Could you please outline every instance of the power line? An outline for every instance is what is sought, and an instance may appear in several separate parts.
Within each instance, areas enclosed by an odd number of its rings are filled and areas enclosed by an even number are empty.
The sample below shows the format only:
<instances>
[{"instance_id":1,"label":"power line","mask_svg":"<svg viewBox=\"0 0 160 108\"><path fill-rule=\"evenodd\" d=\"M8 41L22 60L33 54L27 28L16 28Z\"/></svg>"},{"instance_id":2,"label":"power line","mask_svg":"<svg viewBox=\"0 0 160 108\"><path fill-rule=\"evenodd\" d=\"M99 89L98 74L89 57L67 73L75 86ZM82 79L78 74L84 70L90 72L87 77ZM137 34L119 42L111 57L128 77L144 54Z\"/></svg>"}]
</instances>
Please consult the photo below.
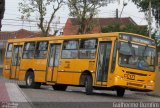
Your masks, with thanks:
<instances>
[{"instance_id":1,"label":"power line","mask_svg":"<svg viewBox=\"0 0 160 108\"><path fill-rule=\"evenodd\" d=\"M16 24L4 23L4 24L1 25L5 25L15 26L28 27L38 27L39 29L38 25L36 26L37 25L32 25L20 24ZM54 25L49 26L53 28L59 27L63 27L65 26Z\"/></svg>"},{"instance_id":2,"label":"power line","mask_svg":"<svg viewBox=\"0 0 160 108\"><path fill-rule=\"evenodd\" d=\"M16 19L4 19L2 20L11 21L18 21L23 22L21 21L26 22L38 22L40 21L33 20L27 19L29 20L24 20L20 19L22 20ZM60 24L66 24L64 23L57 23ZM57 21L53 22L54 23L58 24L55 22ZM53 19L53 21L54 21L54 20ZM45 22L44 21L44 23L45 23Z\"/></svg>"}]
</instances>

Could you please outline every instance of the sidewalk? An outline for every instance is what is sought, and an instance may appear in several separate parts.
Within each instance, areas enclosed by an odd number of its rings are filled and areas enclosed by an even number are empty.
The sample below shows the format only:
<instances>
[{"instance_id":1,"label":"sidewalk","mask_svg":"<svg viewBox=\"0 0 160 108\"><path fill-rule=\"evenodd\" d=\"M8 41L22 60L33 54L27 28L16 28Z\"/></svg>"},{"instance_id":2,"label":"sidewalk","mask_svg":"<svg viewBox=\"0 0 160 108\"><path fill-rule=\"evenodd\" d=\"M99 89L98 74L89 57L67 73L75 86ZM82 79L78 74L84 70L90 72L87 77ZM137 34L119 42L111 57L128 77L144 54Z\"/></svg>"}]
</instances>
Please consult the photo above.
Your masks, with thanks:
<instances>
[{"instance_id":1,"label":"sidewalk","mask_svg":"<svg viewBox=\"0 0 160 108\"><path fill-rule=\"evenodd\" d=\"M145 93L149 96L160 97L160 93L159 93L155 91L153 92L151 92Z\"/></svg>"},{"instance_id":2,"label":"sidewalk","mask_svg":"<svg viewBox=\"0 0 160 108\"><path fill-rule=\"evenodd\" d=\"M16 83L11 83L3 81L3 79L4 78L0 77L0 108L32 108L34 107L31 102L22 91Z\"/></svg>"}]
</instances>

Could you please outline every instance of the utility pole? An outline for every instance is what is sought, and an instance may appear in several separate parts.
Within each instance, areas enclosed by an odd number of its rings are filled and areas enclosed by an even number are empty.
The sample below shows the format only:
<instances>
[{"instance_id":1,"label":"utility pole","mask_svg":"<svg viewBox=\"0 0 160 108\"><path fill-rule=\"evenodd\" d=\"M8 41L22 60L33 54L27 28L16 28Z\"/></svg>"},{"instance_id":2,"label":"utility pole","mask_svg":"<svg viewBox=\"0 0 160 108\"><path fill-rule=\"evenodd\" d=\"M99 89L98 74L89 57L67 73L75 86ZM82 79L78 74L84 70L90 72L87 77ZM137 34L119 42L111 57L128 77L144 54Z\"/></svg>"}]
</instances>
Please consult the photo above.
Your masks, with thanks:
<instances>
[{"instance_id":1,"label":"utility pole","mask_svg":"<svg viewBox=\"0 0 160 108\"><path fill-rule=\"evenodd\" d=\"M120 14L120 19L121 17L121 16L123 12L124 8L124 7L128 4L123 1L123 7Z\"/></svg>"},{"instance_id":2,"label":"utility pole","mask_svg":"<svg viewBox=\"0 0 160 108\"><path fill-rule=\"evenodd\" d=\"M118 9L116 9L116 18L118 19L119 18L118 13Z\"/></svg>"},{"instance_id":3,"label":"utility pole","mask_svg":"<svg viewBox=\"0 0 160 108\"><path fill-rule=\"evenodd\" d=\"M149 2L149 14L148 12L149 16L148 22L149 28L149 36L151 39L151 0Z\"/></svg>"}]
</instances>

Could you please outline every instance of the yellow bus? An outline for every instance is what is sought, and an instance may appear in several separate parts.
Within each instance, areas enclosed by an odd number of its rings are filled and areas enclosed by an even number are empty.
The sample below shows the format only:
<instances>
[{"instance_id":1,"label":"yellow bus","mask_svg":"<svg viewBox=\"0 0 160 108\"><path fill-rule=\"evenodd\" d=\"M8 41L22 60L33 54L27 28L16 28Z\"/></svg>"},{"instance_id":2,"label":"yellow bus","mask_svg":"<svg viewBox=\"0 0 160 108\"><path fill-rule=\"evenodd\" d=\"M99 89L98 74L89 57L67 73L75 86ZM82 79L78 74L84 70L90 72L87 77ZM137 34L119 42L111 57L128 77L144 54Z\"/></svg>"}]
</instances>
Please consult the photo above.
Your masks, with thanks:
<instances>
[{"instance_id":1,"label":"yellow bus","mask_svg":"<svg viewBox=\"0 0 160 108\"><path fill-rule=\"evenodd\" d=\"M106 90L116 90L117 96L124 97L125 89L141 91L153 91L155 84L155 68L156 50L156 46L154 40L147 37L136 34L121 32L116 32L112 33L88 34L81 35L61 36L39 37L35 38L13 39L9 40L7 45L4 63L3 74L4 77L9 79L24 80L27 87L39 88L43 84L47 84L52 85L54 90L66 90L68 86L78 86L85 87L86 94L92 94L93 89Z\"/></svg>"}]
</instances>

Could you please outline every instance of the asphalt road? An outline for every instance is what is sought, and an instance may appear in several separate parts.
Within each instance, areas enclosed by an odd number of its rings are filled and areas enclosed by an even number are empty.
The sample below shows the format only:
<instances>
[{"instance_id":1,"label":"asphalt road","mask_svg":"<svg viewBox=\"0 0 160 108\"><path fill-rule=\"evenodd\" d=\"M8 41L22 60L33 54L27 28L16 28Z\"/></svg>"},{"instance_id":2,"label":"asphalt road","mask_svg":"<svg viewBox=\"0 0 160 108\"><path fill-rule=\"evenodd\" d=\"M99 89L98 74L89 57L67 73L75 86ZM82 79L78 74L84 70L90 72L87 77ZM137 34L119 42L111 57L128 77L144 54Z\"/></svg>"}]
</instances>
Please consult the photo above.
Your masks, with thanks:
<instances>
[{"instance_id":1,"label":"asphalt road","mask_svg":"<svg viewBox=\"0 0 160 108\"><path fill-rule=\"evenodd\" d=\"M50 105L51 107L50 108L54 107L53 106L59 108L76 108L74 107L81 108L112 108L114 103L119 102L123 103L126 102L132 103L136 103L140 104L142 102L150 103L155 102L153 103L160 102L160 98L158 97L146 95L148 94L141 92L128 91L128 89L123 97L117 97L115 91L104 91L94 90L94 94L92 95L86 95L84 91L84 88L76 87L67 87L69 88L65 91L57 91L53 90L51 86L42 86L41 89L30 89L23 87L25 86L20 86L22 90L31 100L36 107L42 107L40 108L47 107L47 105ZM158 108L160 107L160 103L158 103ZM132 107L126 107L128 108L132 108ZM153 108L151 107L146 107L149 108ZM141 106L137 107L139 108ZM136 108L134 106L133 108ZM143 108L142 106L141 108Z\"/></svg>"},{"instance_id":2,"label":"asphalt road","mask_svg":"<svg viewBox=\"0 0 160 108\"><path fill-rule=\"evenodd\" d=\"M30 89L23 87L25 86L20 86L23 91L32 101L33 102L119 102L117 101L126 102L160 102L160 98L155 96L150 96L143 92L136 92L127 90L125 93L124 97L117 97L115 91L98 90L94 90L94 94L92 95L86 95L84 89L85 88L75 87L68 87L66 91L56 91L51 88L53 87L48 86L44 86L40 88L42 89Z\"/></svg>"},{"instance_id":3,"label":"asphalt road","mask_svg":"<svg viewBox=\"0 0 160 108\"><path fill-rule=\"evenodd\" d=\"M92 95L86 95L83 87L68 87L66 91L57 91L53 90L51 86L41 86L41 88L39 89L30 89L25 87L25 83L23 82L11 80L8 80L0 77L0 80L2 80L6 82L15 83L17 83L22 90L31 101L36 108L110 108L115 107L114 104L115 102L119 102L123 103L127 102L132 103L138 103L139 106L141 102L149 102L147 103L154 102L160 102L160 97L152 96L145 94L147 93L141 92L137 92L126 90L124 97L117 97L115 91L98 90L94 90L94 94ZM160 103L158 103L159 106L157 107L160 107ZM131 107L124 107L127 108L133 108ZM141 106L137 107L139 108ZM146 107L149 108L151 107Z\"/></svg>"}]
</instances>

